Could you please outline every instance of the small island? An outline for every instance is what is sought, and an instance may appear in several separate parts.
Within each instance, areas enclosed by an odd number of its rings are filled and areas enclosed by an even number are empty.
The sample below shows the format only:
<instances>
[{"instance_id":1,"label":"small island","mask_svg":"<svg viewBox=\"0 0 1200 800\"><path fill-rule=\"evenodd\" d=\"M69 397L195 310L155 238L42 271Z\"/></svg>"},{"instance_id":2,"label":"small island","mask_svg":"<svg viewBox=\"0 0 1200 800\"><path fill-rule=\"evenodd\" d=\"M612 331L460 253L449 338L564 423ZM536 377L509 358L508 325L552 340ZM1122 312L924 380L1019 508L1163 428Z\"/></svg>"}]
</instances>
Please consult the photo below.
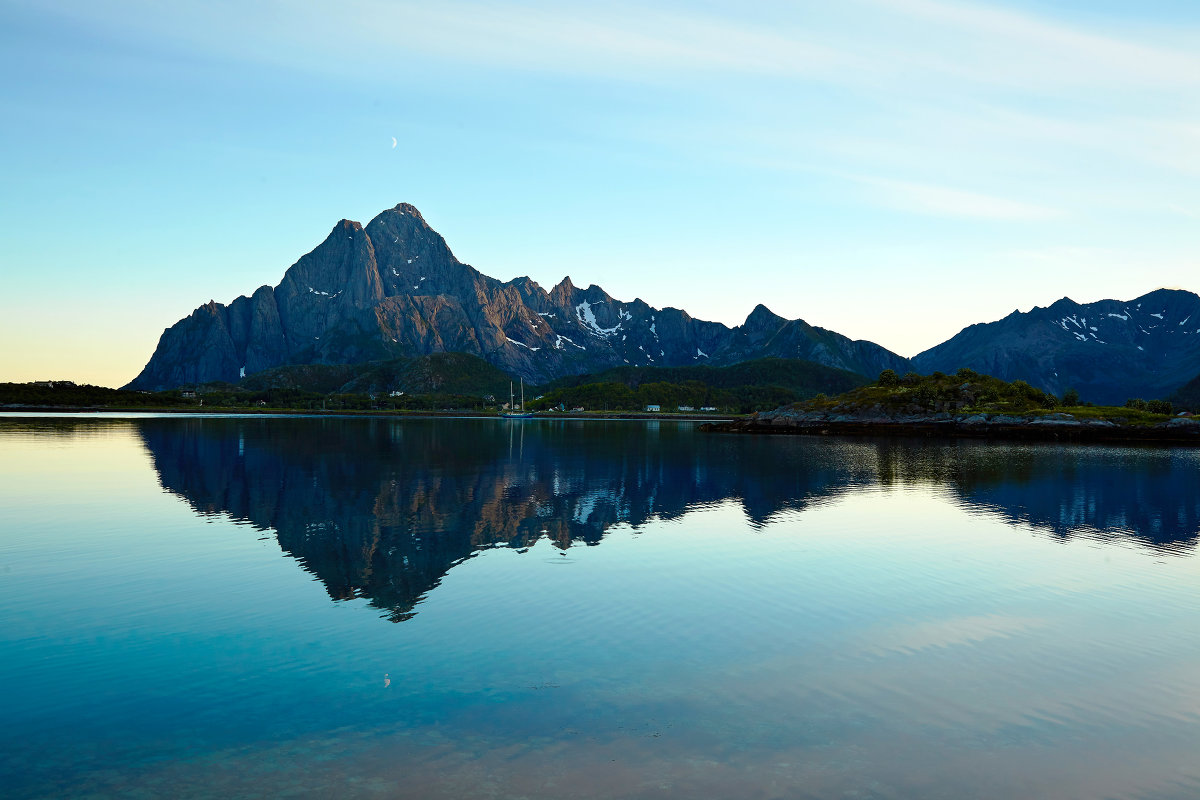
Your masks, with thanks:
<instances>
[{"instance_id":1,"label":"small island","mask_svg":"<svg viewBox=\"0 0 1200 800\"><path fill-rule=\"evenodd\" d=\"M700 429L711 432L763 434L896 436L938 436L1090 442L1138 442L1200 445L1200 418L1174 408L1169 401L1130 399L1123 407L1101 406L1081 402L1077 393L1068 390L1061 399L1020 380L1009 382L962 368L952 375L937 372L925 376L910 372L902 377L892 370L883 370L877 381L833 397L820 396L726 423L705 424Z\"/></svg>"}]
</instances>

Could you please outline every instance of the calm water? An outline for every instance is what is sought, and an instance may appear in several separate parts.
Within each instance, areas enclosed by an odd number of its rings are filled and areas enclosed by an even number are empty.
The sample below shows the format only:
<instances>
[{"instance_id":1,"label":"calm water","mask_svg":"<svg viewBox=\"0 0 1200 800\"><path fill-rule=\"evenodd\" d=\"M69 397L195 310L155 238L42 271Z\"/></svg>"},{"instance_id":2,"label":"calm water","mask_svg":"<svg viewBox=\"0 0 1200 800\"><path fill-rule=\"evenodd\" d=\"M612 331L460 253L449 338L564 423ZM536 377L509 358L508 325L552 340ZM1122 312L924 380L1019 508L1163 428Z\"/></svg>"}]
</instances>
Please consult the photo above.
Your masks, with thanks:
<instances>
[{"instance_id":1,"label":"calm water","mask_svg":"<svg viewBox=\"0 0 1200 800\"><path fill-rule=\"evenodd\" d=\"M24 418L0 417L0 795L19 797L799 798L1200 798L1200 451L1188 450L714 436L669 423L291 418Z\"/></svg>"}]
</instances>

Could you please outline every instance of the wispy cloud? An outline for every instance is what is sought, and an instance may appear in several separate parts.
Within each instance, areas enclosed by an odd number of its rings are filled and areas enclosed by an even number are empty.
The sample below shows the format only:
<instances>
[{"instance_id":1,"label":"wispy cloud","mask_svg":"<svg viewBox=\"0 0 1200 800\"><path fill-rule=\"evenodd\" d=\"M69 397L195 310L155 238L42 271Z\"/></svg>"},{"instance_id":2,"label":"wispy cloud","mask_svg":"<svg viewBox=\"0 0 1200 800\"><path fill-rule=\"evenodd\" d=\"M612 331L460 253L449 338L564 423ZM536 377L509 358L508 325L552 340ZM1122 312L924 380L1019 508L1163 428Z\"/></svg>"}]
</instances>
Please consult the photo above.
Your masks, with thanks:
<instances>
[{"instance_id":1,"label":"wispy cloud","mask_svg":"<svg viewBox=\"0 0 1200 800\"><path fill-rule=\"evenodd\" d=\"M933 43L932 53L955 56L941 62L943 68L981 82L1013 83L1033 92L1064 86L1103 88L1147 86L1160 90L1175 86L1200 86L1200 55L1193 51L1177 49L1160 42L1151 45L1132 37L1099 32L1004 8L1003 5L939 0L867 0L879 9L928 26L927 40Z\"/></svg>"},{"instance_id":2,"label":"wispy cloud","mask_svg":"<svg viewBox=\"0 0 1200 800\"><path fill-rule=\"evenodd\" d=\"M898 211L944 217L1004 221L1035 221L1053 219L1063 216L1063 211L1039 205L997 196L948 187L876 178L854 178L859 182L871 188L874 200Z\"/></svg>"},{"instance_id":3,"label":"wispy cloud","mask_svg":"<svg viewBox=\"0 0 1200 800\"><path fill-rule=\"evenodd\" d=\"M815 31L780 32L732 18L695 12L674 13L620 4L589 6L518 4L497 5L470 2L400 5L360 0L353 13L363 22L387 16L420 35L403 38L405 48L513 68L579 72L616 77L647 77L646 70L715 72L734 71L759 74L804 75L849 66L851 55L826 45ZM389 38L384 29L372 28L375 37Z\"/></svg>"}]
</instances>

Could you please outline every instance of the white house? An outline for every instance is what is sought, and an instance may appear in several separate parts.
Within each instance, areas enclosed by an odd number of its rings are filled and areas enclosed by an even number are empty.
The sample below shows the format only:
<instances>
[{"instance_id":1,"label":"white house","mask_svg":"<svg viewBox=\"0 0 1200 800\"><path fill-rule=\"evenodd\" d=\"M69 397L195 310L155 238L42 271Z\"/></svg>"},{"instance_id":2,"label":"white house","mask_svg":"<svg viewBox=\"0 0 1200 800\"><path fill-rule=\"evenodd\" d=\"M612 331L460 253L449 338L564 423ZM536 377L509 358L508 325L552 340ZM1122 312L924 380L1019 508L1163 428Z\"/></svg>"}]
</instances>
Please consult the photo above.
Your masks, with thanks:
<instances>
[{"instance_id":1,"label":"white house","mask_svg":"<svg viewBox=\"0 0 1200 800\"><path fill-rule=\"evenodd\" d=\"M660 412L662 407L658 404L650 404L645 407L645 412Z\"/></svg>"}]
</instances>

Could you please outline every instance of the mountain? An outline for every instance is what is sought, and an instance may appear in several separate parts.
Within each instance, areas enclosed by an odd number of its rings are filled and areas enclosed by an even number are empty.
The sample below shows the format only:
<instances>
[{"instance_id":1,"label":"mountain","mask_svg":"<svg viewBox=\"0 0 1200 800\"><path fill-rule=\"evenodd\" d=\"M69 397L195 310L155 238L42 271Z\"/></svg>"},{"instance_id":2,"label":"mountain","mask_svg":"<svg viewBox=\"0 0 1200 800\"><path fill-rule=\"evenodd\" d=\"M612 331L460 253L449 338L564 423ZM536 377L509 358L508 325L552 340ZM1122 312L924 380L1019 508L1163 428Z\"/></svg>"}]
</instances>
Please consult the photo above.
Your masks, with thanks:
<instances>
[{"instance_id":1,"label":"mountain","mask_svg":"<svg viewBox=\"0 0 1200 800\"><path fill-rule=\"evenodd\" d=\"M1106 300L1081 305L1065 297L1046 308L1036 307L1026 314L1016 311L1001 320L969 326L951 339L916 356L912 361L919 372L952 372L963 366L1009 381L1019 379L1057 395L1074 387L1084 400L1102 404L1121 404L1130 397L1164 398L1200 372L1200 297L1188 291L1161 289L1127 302Z\"/></svg>"},{"instance_id":2,"label":"mountain","mask_svg":"<svg viewBox=\"0 0 1200 800\"><path fill-rule=\"evenodd\" d=\"M211 301L165 331L147 365L126 388L154 390L214 381L233 381L280 365L349 364L447 352L471 353L510 374L540 385L559 377L625 365L726 365L761 357L799 358L873 377L885 368L907 370L907 360L871 342L857 341L799 320L785 320L759 304L740 327L694 319L679 308L654 308L640 300L617 301L599 287L577 288L568 277L548 292L526 276L502 283L458 261L439 234L429 227L416 208L403 203L378 215L366 226L343 219L317 248L295 262L276 287L264 286L225 305Z\"/></svg>"}]
</instances>

